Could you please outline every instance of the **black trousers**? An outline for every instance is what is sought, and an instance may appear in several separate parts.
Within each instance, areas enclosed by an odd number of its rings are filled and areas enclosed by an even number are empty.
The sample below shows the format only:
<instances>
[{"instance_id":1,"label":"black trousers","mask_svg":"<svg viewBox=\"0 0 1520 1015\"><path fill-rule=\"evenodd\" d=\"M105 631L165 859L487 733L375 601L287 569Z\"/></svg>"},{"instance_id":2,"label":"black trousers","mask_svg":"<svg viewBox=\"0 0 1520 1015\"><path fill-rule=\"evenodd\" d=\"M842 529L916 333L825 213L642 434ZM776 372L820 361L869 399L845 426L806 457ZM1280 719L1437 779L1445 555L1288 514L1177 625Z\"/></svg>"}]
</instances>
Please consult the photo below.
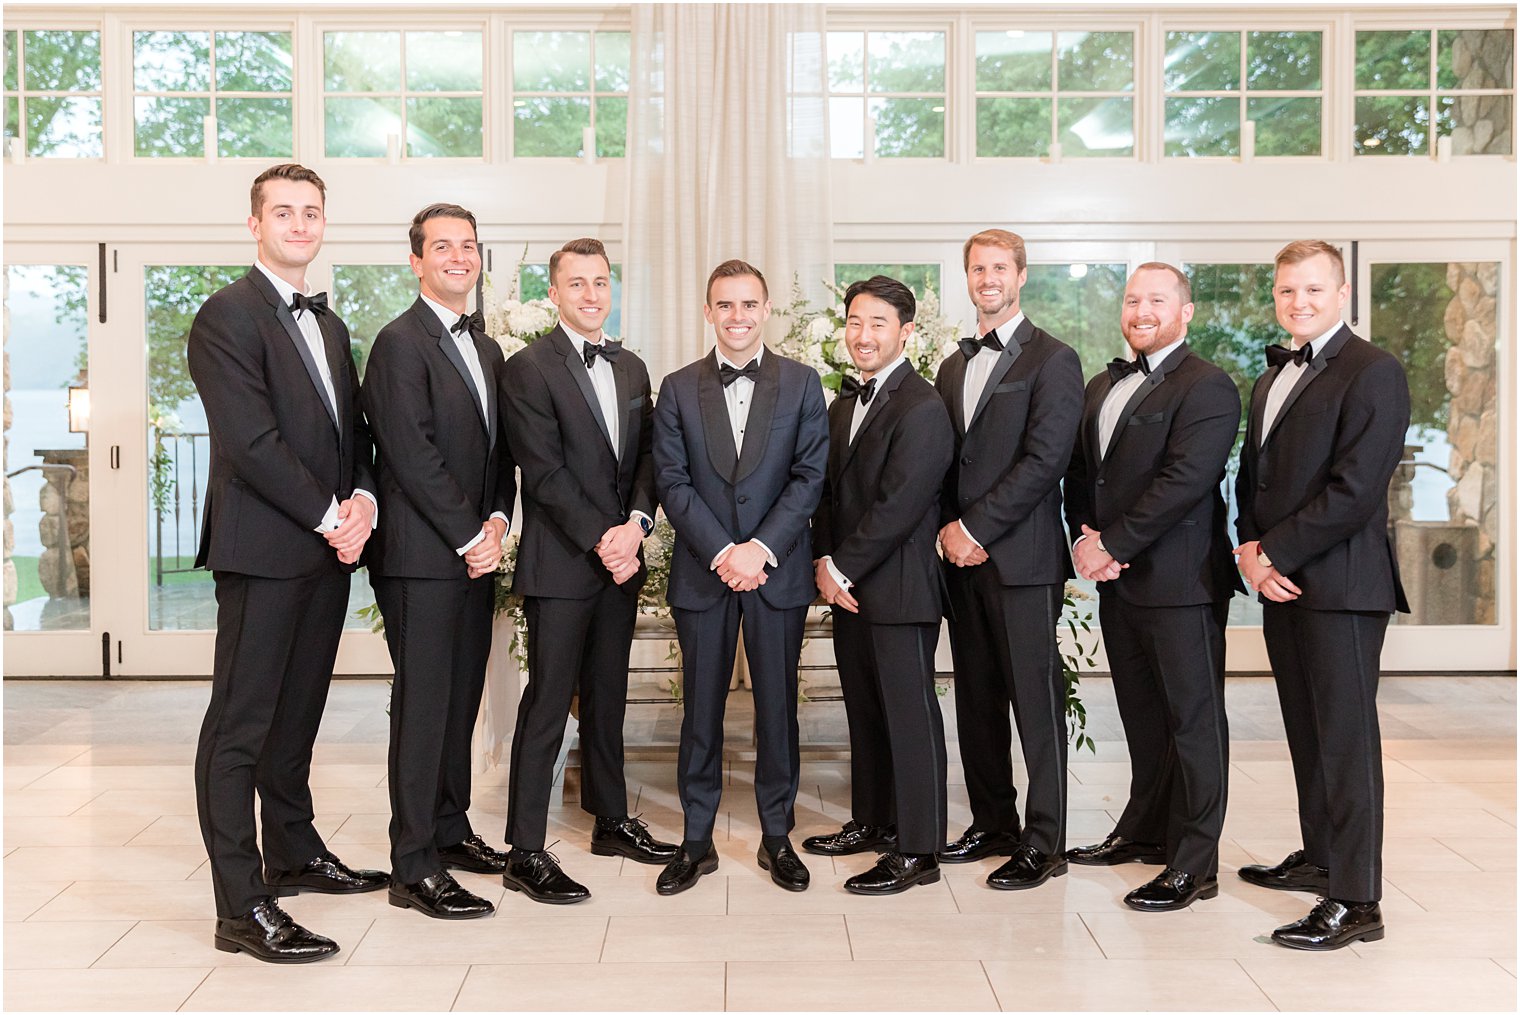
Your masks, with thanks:
<instances>
[{"instance_id":1,"label":"black trousers","mask_svg":"<svg viewBox=\"0 0 1520 1015\"><path fill-rule=\"evenodd\" d=\"M512 749L506 839L512 846L526 850L544 849L555 761L561 748L572 697L580 693L579 735L582 760L581 808L599 817L623 817L627 812L623 733L630 653L637 608L637 592L612 585L588 599L526 598L525 609L528 632L529 679L521 699Z\"/></svg>"},{"instance_id":2,"label":"black trousers","mask_svg":"<svg viewBox=\"0 0 1520 1015\"><path fill-rule=\"evenodd\" d=\"M755 793L762 835L787 835L795 824L794 807L800 776L799 737L797 718L797 672L807 608L776 609L766 604L758 591L725 593L719 603L704 611L672 609L683 658L683 715L678 761L678 788L684 814L684 839L689 842L710 841L722 792L724 721L727 696L734 665L741 617L754 701L756 738Z\"/></svg>"},{"instance_id":3,"label":"black trousers","mask_svg":"<svg viewBox=\"0 0 1520 1015\"><path fill-rule=\"evenodd\" d=\"M849 728L851 776L851 813L855 821L869 825L896 824L900 852L930 855L946 841L946 751L941 714L934 685L934 654L939 632L938 624L874 624L839 608L833 611L833 640Z\"/></svg>"},{"instance_id":4,"label":"black trousers","mask_svg":"<svg viewBox=\"0 0 1520 1015\"><path fill-rule=\"evenodd\" d=\"M967 568L944 565L952 612L949 627L955 677L954 688L960 750L975 828L991 832L1011 831L1019 827L1016 792L1012 780L1010 705L1029 775L1022 841L1049 855L1065 851L1067 742L1064 683L1056 639L1063 585L1003 586L991 562Z\"/></svg>"},{"instance_id":5,"label":"black trousers","mask_svg":"<svg viewBox=\"0 0 1520 1015\"><path fill-rule=\"evenodd\" d=\"M1167 865L1203 879L1218 875L1218 845L1225 817L1228 783L1228 731L1224 697L1224 625L1229 603L1168 607L1140 607L1107 592L1100 594L1099 614L1117 702L1130 756L1132 777L1129 801L1116 826L1115 832L1136 841L1166 845Z\"/></svg>"},{"instance_id":6,"label":"black trousers","mask_svg":"<svg viewBox=\"0 0 1520 1015\"><path fill-rule=\"evenodd\" d=\"M217 914L222 917L242 916L273 893L265 883L261 863L274 870L295 870L321 855L326 847L314 827L309 779L311 754L324 709L347 606L350 577L335 568L316 575L294 579L268 579L227 572L214 572L218 610L211 696L201 730L195 764L198 818L210 861ZM255 830L254 792L260 797L263 846L262 859Z\"/></svg>"},{"instance_id":7,"label":"black trousers","mask_svg":"<svg viewBox=\"0 0 1520 1015\"><path fill-rule=\"evenodd\" d=\"M418 882L442 869L437 849L461 842L472 834L468 817L471 789L471 742L480 704L490 646L494 597L491 577L443 579L370 576L385 623L387 643L395 670L391 696L388 777L392 814L390 829L392 877L406 885Z\"/></svg>"},{"instance_id":8,"label":"black trousers","mask_svg":"<svg viewBox=\"0 0 1520 1015\"><path fill-rule=\"evenodd\" d=\"M1390 616L1383 613L1327 611L1267 602L1263 609L1263 632L1277 687L1297 788L1301 832L1307 861L1329 868L1329 897L1350 902L1378 901L1382 895L1383 781L1380 733L1376 702L1381 650Z\"/></svg>"}]
</instances>

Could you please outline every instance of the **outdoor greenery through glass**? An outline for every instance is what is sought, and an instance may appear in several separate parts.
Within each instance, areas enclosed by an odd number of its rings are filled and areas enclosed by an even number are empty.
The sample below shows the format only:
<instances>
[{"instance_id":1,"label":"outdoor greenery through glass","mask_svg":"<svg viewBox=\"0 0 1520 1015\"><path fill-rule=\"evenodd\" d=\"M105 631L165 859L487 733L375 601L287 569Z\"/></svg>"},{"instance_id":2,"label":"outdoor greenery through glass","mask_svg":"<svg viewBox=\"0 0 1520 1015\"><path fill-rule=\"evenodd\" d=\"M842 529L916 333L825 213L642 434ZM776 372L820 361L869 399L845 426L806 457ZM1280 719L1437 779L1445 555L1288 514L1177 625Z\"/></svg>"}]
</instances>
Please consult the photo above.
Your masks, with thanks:
<instances>
[{"instance_id":1,"label":"outdoor greenery through glass","mask_svg":"<svg viewBox=\"0 0 1520 1015\"><path fill-rule=\"evenodd\" d=\"M23 137L26 156L32 157L102 158L102 116L100 38L99 31L49 30L4 31L5 138Z\"/></svg>"},{"instance_id":2,"label":"outdoor greenery through glass","mask_svg":"<svg viewBox=\"0 0 1520 1015\"><path fill-rule=\"evenodd\" d=\"M883 157L944 158L945 152L946 69L945 60L945 33L936 31L828 32L826 46L828 70L830 154L836 158L863 158L868 122L873 125L872 154Z\"/></svg>"},{"instance_id":3,"label":"outdoor greenery through glass","mask_svg":"<svg viewBox=\"0 0 1520 1015\"><path fill-rule=\"evenodd\" d=\"M1356 87L1353 150L1357 155L1434 155L1437 137L1451 136L1452 155L1490 154L1507 155L1514 151L1511 112L1514 90L1514 37L1510 29L1360 31L1356 33Z\"/></svg>"},{"instance_id":4,"label":"outdoor greenery through glass","mask_svg":"<svg viewBox=\"0 0 1520 1015\"><path fill-rule=\"evenodd\" d=\"M1261 156L1315 157L1322 153L1323 80L1322 69L1323 33L1308 31L1167 31L1163 75L1165 155L1169 157L1230 157L1242 155L1243 121L1256 123L1254 154Z\"/></svg>"},{"instance_id":5,"label":"outdoor greenery through glass","mask_svg":"<svg viewBox=\"0 0 1520 1015\"><path fill-rule=\"evenodd\" d=\"M863 263L836 263L834 267L834 282L842 289L857 281L864 280L877 275L884 275L903 283L921 300L926 292L931 289L937 294L943 295L940 283L941 265L931 263L917 264L897 263L893 264Z\"/></svg>"},{"instance_id":6,"label":"outdoor greenery through glass","mask_svg":"<svg viewBox=\"0 0 1520 1015\"><path fill-rule=\"evenodd\" d=\"M484 45L481 31L345 31L324 33L324 148L329 157L379 158L388 155L390 135L395 135L406 158L482 158L485 154L483 83Z\"/></svg>"},{"instance_id":7,"label":"outdoor greenery through glass","mask_svg":"<svg viewBox=\"0 0 1520 1015\"><path fill-rule=\"evenodd\" d=\"M204 117L215 114L217 154L222 157L287 158L293 155L293 58L290 32L137 31L133 33L134 151L138 157L205 157Z\"/></svg>"},{"instance_id":8,"label":"outdoor greenery through glass","mask_svg":"<svg viewBox=\"0 0 1520 1015\"><path fill-rule=\"evenodd\" d=\"M1062 157L1133 156L1135 142L1133 108L1134 74L1134 34L1130 32L1065 32L1004 30L976 32L976 153L978 157L1043 157L1050 154L1053 139L1061 144Z\"/></svg>"},{"instance_id":9,"label":"outdoor greenery through glass","mask_svg":"<svg viewBox=\"0 0 1520 1015\"><path fill-rule=\"evenodd\" d=\"M513 152L516 157L578 157L584 154L584 128L593 127L597 157L621 157L625 156L630 72L630 37L628 32L514 31L512 35L513 57Z\"/></svg>"}]
</instances>

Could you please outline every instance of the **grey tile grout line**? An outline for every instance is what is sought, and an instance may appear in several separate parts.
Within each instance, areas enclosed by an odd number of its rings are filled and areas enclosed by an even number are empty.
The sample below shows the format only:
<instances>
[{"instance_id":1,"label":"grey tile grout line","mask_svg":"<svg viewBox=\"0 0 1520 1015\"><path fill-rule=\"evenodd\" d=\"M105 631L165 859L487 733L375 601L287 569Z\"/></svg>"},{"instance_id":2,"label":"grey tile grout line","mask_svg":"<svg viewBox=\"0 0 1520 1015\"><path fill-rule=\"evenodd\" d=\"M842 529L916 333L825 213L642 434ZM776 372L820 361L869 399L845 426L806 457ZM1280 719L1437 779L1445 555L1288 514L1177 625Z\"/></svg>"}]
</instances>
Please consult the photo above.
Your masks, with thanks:
<instances>
[{"instance_id":1,"label":"grey tile grout line","mask_svg":"<svg viewBox=\"0 0 1520 1015\"><path fill-rule=\"evenodd\" d=\"M63 888L60 889L29 912L20 922L28 922L30 918L38 913L49 904L57 899L73 885L79 881L72 880L65 883Z\"/></svg>"},{"instance_id":2,"label":"grey tile grout line","mask_svg":"<svg viewBox=\"0 0 1520 1015\"><path fill-rule=\"evenodd\" d=\"M1232 957L1231 961L1234 961L1237 966L1245 974L1252 984L1256 988L1272 1007L1273 1010L1281 1011L1281 1008L1267 991L1245 967L1238 957Z\"/></svg>"},{"instance_id":3,"label":"grey tile grout line","mask_svg":"<svg viewBox=\"0 0 1520 1015\"><path fill-rule=\"evenodd\" d=\"M597 963L601 965L604 961L605 950L608 939L610 936L610 925L612 917L610 914L606 919L604 926L604 934L603 939L599 948Z\"/></svg>"},{"instance_id":4,"label":"grey tile grout line","mask_svg":"<svg viewBox=\"0 0 1520 1015\"><path fill-rule=\"evenodd\" d=\"M474 962L466 965L464 974L457 989L449 1007L450 1012L456 1010L460 996L466 983L474 968Z\"/></svg>"},{"instance_id":5,"label":"grey tile grout line","mask_svg":"<svg viewBox=\"0 0 1520 1015\"><path fill-rule=\"evenodd\" d=\"M176 1007L175 1011L183 1011L185 1006L195 994L206 982L215 971L217 967L212 965L200 980L187 994L184 1000Z\"/></svg>"},{"instance_id":6,"label":"grey tile grout line","mask_svg":"<svg viewBox=\"0 0 1520 1015\"><path fill-rule=\"evenodd\" d=\"M856 961L853 948L853 941L851 936L848 918L848 914L839 914L843 923L848 947L850 951L850 960L852 963Z\"/></svg>"},{"instance_id":7,"label":"grey tile grout line","mask_svg":"<svg viewBox=\"0 0 1520 1015\"><path fill-rule=\"evenodd\" d=\"M1461 873L1465 874L1476 873L1501 873L1499 872L1491 872L1480 866L1474 861L1461 853L1461 852L1438 836L1432 836L1432 841L1436 842L1444 848L1448 850L1473 867L1473 871L1468 871L1448 872L1451 873Z\"/></svg>"},{"instance_id":8,"label":"grey tile grout line","mask_svg":"<svg viewBox=\"0 0 1520 1015\"><path fill-rule=\"evenodd\" d=\"M1517 978L1516 974L1505 968L1499 960L1490 956L1488 960L1497 966L1502 970L1513 978Z\"/></svg>"},{"instance_id":9,"label":"grey tile grout line","mask_svg":"<svg viewBox=\"0 0 1520 1015\"><path fill-rule=\"evenodd\" d=\"M83 968L90 969L96 968L96 964L138 926L146 921L138 920L134 920L128 928L105 948L101 952L89 965Z\"/></svg>"},{"instance_id":10,"label":"grey tile grout line","mask_svg":"<svg viewBox=\"0 0 1520 1015\"><path fill-rule=\"evenodd\" d=\"M989 972L986 967L987 960L981 958L978 963L980 967L999 1012L1004 1010L1001 1000L991 980Z\"/></svg>"},{"instance_id":11,"label":"grey tile grout line","mask_svg":"<svg viewBox=\"0 0 1520 1015\"><path fill-rule=\"evenodd\" d=\"M342 966L347 967L350 961L354 956L373 927L376 919L372 918L353 946L352 949L346 952L347 956L343 961Z\"/></svg>"},{"instance_id":12,"label":"grey tile grout line","mask_svg":"<svg viewBox=\"0 0 1520 1015\"><path fill-rule=\"evenodd\" d=\"M1110 959L1091 927L1086 922L1085 915L1080 912L1074 913L1081 922L1095 946L1099 949L1100 953L1105 960Z\"/></svg>"},{"instance_id":13,"label":"grey tile grout line","mask_svg":"<svg viewBox=\"0 0 1520 1015\"><path fill-rule=\"evenodd\" d=\"M77 816L78 812L101 798L107 791L103 788L102 790L75 809L64 816Z\"/></svg>"}]
</instances>

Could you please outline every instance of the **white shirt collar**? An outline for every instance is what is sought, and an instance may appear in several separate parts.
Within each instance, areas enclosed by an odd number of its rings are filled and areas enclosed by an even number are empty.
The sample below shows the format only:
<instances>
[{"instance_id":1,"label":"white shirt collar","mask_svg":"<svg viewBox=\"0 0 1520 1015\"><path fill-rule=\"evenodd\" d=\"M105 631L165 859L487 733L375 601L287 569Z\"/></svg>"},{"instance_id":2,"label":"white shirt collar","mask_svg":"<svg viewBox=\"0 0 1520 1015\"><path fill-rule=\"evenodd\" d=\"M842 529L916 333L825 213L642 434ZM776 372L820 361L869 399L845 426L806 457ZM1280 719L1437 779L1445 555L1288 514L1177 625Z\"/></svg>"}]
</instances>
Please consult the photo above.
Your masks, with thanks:
<instances>
[{"instance_id":1,"label":"white shirt collar","mask_svg":"<svg viewBox=\"0 0 1520 1015\"><path fill-rule=\"evenodd\" d=\"M444 326L445 333L451 335L457 339L466 334L465 332L456 333L451 330L458 321L460 314L448 308L419 292L420 298L432 309Z\"/></svg>"},{"instance_id":2,"label":"white shirt collar","mask_svg":"<svg viewBox=\"0 0 1520 1015\"><path fill-rule=\"evenodd\" d=\"M1148 365L1151 371L1155 371L1185 341L1185 336L1182 336L1153 355L1147 355Z\"/></svg>"},{"instance_id":3,"label":"white shirt collar","mask_svg":"<svg viewBox=\"0 0 1520 1015\"><path fill-rule=\"evenodd\" d=\"M735 369L741 369L749 364L736 364L730 361L723 353L720 346L714 345L714 352L719 366L726 364ZM759 365L766 347L763 342L757 348L756 352L752 361Z\"/></svg>"},{"instance_id":4,"label":"white shirt collar","mask_svg":"<svg viewBox=\"0 0 1520 1015\"><path fill-rule=\"evenodd\" d=\"M1020 310L1014 317L1000 325L994 331L1006 347L1012 339L1013 334L1025 319L1024 313Z\"/></svg>"},{"instance_id":5,"label":"white shirt collar","mask_svg":"<svg viewBox=\"0 0 1520 1015\"><path fill-rule=\"evenodd\" d=\"M885 382L900 365L906 364L907 361L905 351L886 366L874 374L872 379L877 381L877 385L878 391Z\"/></svg>"},{"instance_id":6,"label":"white shirt collar","mask_svg":"<svg viewBox=\"0 0 1520 1015\"><path fill-rule=\"evenodd\" d=\"M605 339L605 333L599 330L595 339L588 337L567 324L561 319L559 323L562 328L572 340L579 339L583 346L587 345L600 346Z\"/></svg>"},{"instance_id":7,"label":"white shirt collar","mask_svg":"<svg viewBox=\"0 0 1520 1015\"><path fill-rule=\"evenodd\" d=\"M275 287L283 302L288 306L292 298L298 291L294 286L276 274L261 261L256 259L255 265L271 282ZM310 285L308 281L305 291L300 294L307 296L312 295Z\"/></svg>"},{"instance_id":8,"label":"white shirt collar","mask_svg":"<svg viewBox=\"0 0 1520 1015\"><path fill-rule=\"evenodd\" d=\"M1337 321L1330 329L1309 343L1313 348L1313 353L1316 357L1322 352L1324 347L1328 342L1343 326L1343 322ZM1296 342L1290 342L1291 347L1296 351L1302 347Z\"/></svg>"}]
</instances>

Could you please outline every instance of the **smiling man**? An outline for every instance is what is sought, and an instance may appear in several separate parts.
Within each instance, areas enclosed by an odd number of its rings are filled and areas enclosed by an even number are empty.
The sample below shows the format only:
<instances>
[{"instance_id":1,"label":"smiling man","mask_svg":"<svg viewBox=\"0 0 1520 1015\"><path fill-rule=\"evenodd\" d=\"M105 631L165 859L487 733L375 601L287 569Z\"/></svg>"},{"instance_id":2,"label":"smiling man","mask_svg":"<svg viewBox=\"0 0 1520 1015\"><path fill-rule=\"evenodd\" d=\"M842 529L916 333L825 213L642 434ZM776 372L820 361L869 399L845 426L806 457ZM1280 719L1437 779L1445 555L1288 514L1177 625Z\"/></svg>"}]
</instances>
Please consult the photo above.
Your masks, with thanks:
<instances>
[{"instance_id":1,"label":"smiling man","mask_svg":"<svg viewBox=\"0 0 1520 1015\"><path fill-rule=\"evenodd\" d=\"M677 781L686 822L680 851L658 878L657 891L668 895L686 890L719 865L712 837L723 784L723 720L741 620L754 699L756 740L755 791L762 835L756 860L778 886L798 892L807 888L810 875L790 843L800 768L796 710L797 672L807 608L815 596L808 524L821 495L828 450L827 421L820 379L814 370L764 348L762 329L771 312L766 283L758 268L734 259L717 266L709 277L704 312L717 341L712 353L666 377L655 415L654 459L660 500L676 532L667 597L675 619L683 660L683 713Z\"/></svg>"}]
</instances>

